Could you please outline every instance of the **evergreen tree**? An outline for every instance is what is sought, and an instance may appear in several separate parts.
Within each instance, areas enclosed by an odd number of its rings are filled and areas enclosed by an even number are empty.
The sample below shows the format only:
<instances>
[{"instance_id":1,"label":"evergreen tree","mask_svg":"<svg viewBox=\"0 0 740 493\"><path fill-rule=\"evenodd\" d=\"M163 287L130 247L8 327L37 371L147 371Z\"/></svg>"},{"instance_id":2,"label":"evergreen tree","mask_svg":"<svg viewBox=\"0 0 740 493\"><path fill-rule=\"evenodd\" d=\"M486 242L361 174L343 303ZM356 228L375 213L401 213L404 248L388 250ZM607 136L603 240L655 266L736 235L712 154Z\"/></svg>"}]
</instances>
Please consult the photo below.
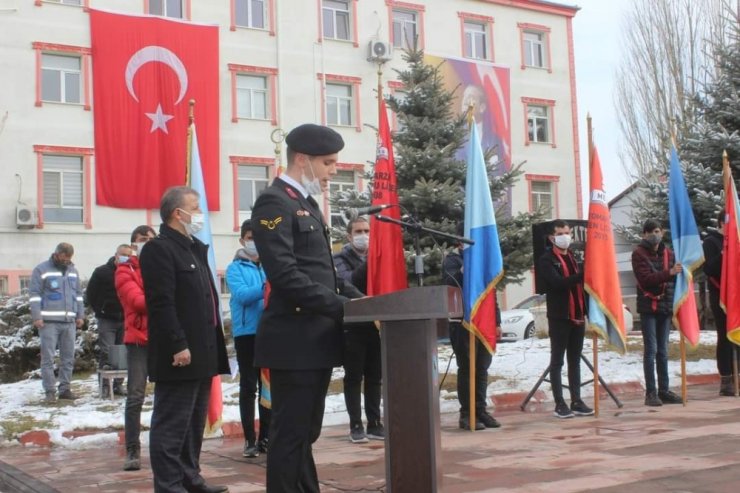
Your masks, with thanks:
<instances>
[{"instance_id":1,"label":"evergreen tree","mask_svg":"<svg viewBox=\"0 0 740 493\"><path fill-rule=\"evenodd\" d=\"M423 51L411 50L403 53L408 68L396 72L403 85L404 98L389 97L387 101L389 107L395 114L401 128L393 137L399 200L403 213L415 218L425 227L454 234L458 223L462 223L464 216L466 163L458 159L459 151L466 143L469 131L465 116L457 113L455 105L455 93L444 86L439 67L425 63ZM501 204L497 209L497 222L506 273L500 285L522 282L524 274L530 270L532 263L531 224L540 220L543 215L523 213L510 217L505 202L508 191L522 172L520 164L498 174L495 164L490 164L497 149L486 149L484 153L489 169L491 195L495 204ZM425 284L441 283L442 250L452 245L422 232L420 243L424 256ZM369 205L369 193L360 194L344 193L332 197L330 202L342 208ZM412 261L414 250L412 236L404 232L404 242L409 262L410 286L415 282ZM371 184L372 172L367 175Z\"/></svg>"}]
</instances>

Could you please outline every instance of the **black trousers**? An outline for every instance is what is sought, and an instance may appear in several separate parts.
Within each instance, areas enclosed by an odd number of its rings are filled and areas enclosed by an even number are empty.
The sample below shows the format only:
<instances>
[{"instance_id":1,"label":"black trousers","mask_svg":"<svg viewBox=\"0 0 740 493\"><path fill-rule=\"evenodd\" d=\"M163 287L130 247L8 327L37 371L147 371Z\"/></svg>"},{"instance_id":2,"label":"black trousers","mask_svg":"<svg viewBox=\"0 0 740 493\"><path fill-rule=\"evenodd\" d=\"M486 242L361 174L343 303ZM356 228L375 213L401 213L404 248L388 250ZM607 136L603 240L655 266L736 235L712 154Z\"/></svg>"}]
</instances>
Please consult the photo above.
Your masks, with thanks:
<instances>
[{"instance_id":1,"label":"black trousers","mask_svg":"<svg viewBox=\"0 0 740 493\"><path fill-rule=\"evenodd\" d=\"M469 417L469 348L470 344L469 339L470 332L462 326L461 322L449 322L449 328L451 345L455 354L458 369L457 376L457 390L461 416ZM477 416L486 410L486 391L488 383L488 369L492 361L492 356L476 337L475 347L476 355L475 382L475 411Z\"/></svg>"},{"instance_id":2,"label":"black trousers","mask_svg":"<svg viewBox=\"0 0 740 493\"><path fill-rule=\"evenodd\" d=\"M305 370L283 370L271 369L271 382L272 414L270 430L270 444L267 456L267 493L320 493L317 474L312 452L312 445L320 435L323 419L325 400L331 376L331 369Z\"/></svg>"},{"instance_id":3,"label":"black trousers","mask_svg":"<svg viewBox=\"0 0 740 493\"><path fill-rule=\"evenodd\" d=\"M241 422L245 440L251 444L255 443L256 437L254 425L255 417L255 398L259 399L262 389L262 384L260 376L260 369L254 366L255 335L234 336L234 343L240 374L240 388L239 401ZM259 415L259 440L267 439L268 435L271 411L258 403Z\"/></svg>"},{"instance_id":4,"label":"black trousers","mask_svg":"<svg viewBox=\"0 0 740 493\"><path fill-rule=\"evenodd\" d=\"M154 401L150 432L150 458L153 475L155 492L180 493L186 492L189 487L206 483L200 474L199 460L205 426L212 379L213 378L171 382L157 382L154 391Z\"/></svg>"},{"instance_id":5,"label":"black trousers","mask_svg":"<svg viewBox=\"0 0 740 493\"><path fill-rule=\"evenodd\" d=\"M733 373L733 343L727 339L726 320L726 315L719 304L719 291L711 288L709 292L710 304L713 313L717 335L716 356L718 372L722 376L731 376Z\"/></svg>"},{"instance_id":6,"label":"black trousers","mask_svg":"<svg viewBox=\"0 0 740 493\"><path fill-rule=\"evenodd\" d=\"M549 335L551 346L550 379L554 400L558 402L564 402L562 387L562 369L566 352L567 351L568 379L571 401L579 400L581 383L580 370L580 359L582 351L585 332L585 325L575 323L569 320L552 319L548 317Z\"/></svg>"},{"instance_id":7,"label":"black trousers","mask_svg":"<svg viewBox=\"0 0 740 493\"><path fill-rule=\"evenodd\" d=\"M364 396L365 412L368 425L374 424L380 421L381 384L382 379L380 339L379 332L374 325L360 324L356 325L348 325L344 332L344 362L345 376L343 381L345 402L350 419L350 427L362 424L361 389L364 377Z\"/></svg>"}]
</instances>

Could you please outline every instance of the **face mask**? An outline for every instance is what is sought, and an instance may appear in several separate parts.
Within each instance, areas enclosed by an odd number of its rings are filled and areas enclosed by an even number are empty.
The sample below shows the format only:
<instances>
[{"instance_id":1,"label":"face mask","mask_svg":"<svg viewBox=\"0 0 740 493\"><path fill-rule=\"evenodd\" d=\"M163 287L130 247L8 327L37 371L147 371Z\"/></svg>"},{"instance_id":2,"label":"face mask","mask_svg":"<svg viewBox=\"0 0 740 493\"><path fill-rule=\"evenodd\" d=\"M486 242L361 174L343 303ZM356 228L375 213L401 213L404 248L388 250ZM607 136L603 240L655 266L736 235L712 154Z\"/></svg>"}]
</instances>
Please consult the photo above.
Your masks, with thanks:
<instances>
[{"instance_id":1,"label":"face mask","mask_svg":"<svg viewBox=\"0 0 740 493\"><path fill-rule=\"evenodd\" d=\"M660 234L652 234L648 235L647 240L650 244L654 246L659 244L662 240L662 235Z\"/></svg>"},{"instance_id":2,"label":"face mask","mask_svg":"<svg viewBox=\"0 0 740 493\"><path fill-rule=\"evenodd\" d=\"M254 241L246 241L242 244L244 245L244 249L248 256L253 257L257 257L258 253Z\"/></svg>"},{"instance_id":3,"label":"face mask","mask_svg":"<svg viewBox=\"0 0 740 493\"><path fill-rule=\"evenodd\" d=\"M320 181L316 177L312 168L311 161L309 160L307 168L311 170L312 179L310 179L304 174L302 175L301 180L302 184L306 191L310 195L318 195L322 193L321 185Z\"/></svg>"},{"instance_id":4,"label":"face mask","mask_svg":"<svg viewBox=\"0 0 740 493\"><path fill-rule=\"evenodd\" d=\"M132 245L135 247L134 253L140 255L141 252L146 242L137 242Z\"/></svg>"},{"instance_id":5,"label":"face mask","mask_svg":"<svg viewBox=\"0 0 740 493\"><path fill-rule=\"evenodd\" d=\"M554 237L554 243L556 247L560 249L565 250L569 247L572 242L571 236L567 234L562 234Z\"/></svg>"},{"instance_id":6,"label":"face mask","mask_svg":"<svg viewBox=\"0 0 740 493\"><path fill-rule=\"evenodd\" d=\"M360 234L352 237L352 246L357 250L363 252L367 251L369 244L369 234Z\"/></svg>"},{"instance_id":7,"label":"face mask","mask_svg":"<svg viewBox=\"0 0 740 493\"><path fill-rule=\"evenodd\" d=\"M178 209L191 217L191 223L186 223L180 220L180 222L184 227L189 235L194 235L201 231L204 225L204 215L201 213L190 213L182 209Z\"/></svg>"},{"instance_id":8,"label":"face mask","mask_svg":"<svg viewBox=\"0 0 740 493\"><path fill-rule=\"evenodd\" d=\"M121 255L119 255L118 258L118 263L120 264L128 262L130 258L129 256Z\"/></svg>"}]
</instances>

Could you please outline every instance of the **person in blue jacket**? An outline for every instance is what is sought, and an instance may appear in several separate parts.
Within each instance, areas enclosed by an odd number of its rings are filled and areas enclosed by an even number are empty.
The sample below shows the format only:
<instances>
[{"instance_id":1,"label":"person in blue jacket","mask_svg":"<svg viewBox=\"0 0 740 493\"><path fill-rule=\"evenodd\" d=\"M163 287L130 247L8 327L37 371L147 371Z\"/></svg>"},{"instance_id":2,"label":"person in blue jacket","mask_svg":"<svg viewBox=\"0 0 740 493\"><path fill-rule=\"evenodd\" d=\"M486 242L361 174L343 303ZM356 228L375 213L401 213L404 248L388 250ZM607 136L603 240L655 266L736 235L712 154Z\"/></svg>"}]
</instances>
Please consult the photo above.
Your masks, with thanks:
<instances>
[{"instance_id":1,"label":"person in blue jacket","mask_svg":"<svg viewBox=\"0 0 740 493\"><path fill-rule=\"evenodd\" d=\"M259 403L259 441L256 441L254 421L255 415L255 390L262 392L262 383L260 377L260 369L254 365L255 338L258 324L264 308L265 274L259 260L259 256L253 240L251 220L245 220L241 226L240 244L243 246L236 252L235 258L226 269L226 280L231 293L230 304L234 342L240 374L240 395L239 400L241 420L245 441L243 456L251 458L258 457L260 453L267 451L270 410Z\"/></svg>"}]
</instances>

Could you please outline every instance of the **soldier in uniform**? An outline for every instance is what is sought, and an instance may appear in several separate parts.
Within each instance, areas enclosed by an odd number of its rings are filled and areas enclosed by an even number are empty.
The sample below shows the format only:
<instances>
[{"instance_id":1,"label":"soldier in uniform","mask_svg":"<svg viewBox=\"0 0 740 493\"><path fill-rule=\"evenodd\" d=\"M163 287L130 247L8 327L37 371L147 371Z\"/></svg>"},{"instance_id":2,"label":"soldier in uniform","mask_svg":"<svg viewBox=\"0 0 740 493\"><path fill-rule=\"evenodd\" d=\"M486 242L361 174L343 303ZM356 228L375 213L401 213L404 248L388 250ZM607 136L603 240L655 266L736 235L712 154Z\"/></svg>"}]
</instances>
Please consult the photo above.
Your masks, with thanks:
<instances>
[{"instance_id":1,"label":"soldier in uniform","mask_svg":"<svg viewBox=\"0 0 740 493\"><path fill-rule=\"evenodd\" d=\"M317 203L311 196L328 191L330 177L336 174L338 152L345 146L341 136L330 128L306 123L295 128L286 136L288 169L260 195L253 208L252 219L254 240L267 277L269 294L256 336L255 366L271 370L272 417L267 465L267 493L300 492L319 493L318 479L312 453L312 444L320 436L326 395L333 367L341 365L343 304L349 299L363 296L357 289L338 278L333 264L329 231Z\"/></svg>"}]
</instances>

